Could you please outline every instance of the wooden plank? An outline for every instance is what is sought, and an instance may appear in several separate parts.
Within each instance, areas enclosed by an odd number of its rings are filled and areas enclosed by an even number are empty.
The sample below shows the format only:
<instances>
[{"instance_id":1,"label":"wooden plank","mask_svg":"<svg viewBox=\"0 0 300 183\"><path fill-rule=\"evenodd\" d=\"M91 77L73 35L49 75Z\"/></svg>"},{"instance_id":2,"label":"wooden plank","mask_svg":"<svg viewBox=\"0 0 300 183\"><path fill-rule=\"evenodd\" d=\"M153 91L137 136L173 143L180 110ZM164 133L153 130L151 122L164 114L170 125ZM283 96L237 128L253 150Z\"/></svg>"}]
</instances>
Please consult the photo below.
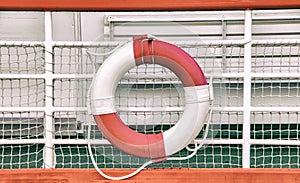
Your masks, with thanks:
<instances>
[{"instance_id":1,"label":"wooden plank","mask_svg":"<svg viewBox=\"0 0 300 183\"><path fill-rule=\"evenodd\" d=\"M130 183L133 182L137 183L141 182L152 183L162 182L167 183L181 182L198 183L230 183L234 182L245 183L249 182L254 183L270 182L275 183L295 183L300 181L300 169L231 169L226 169L147 169L135 176L122 182L126 182ZM78 182L83 183L87 182L100 183L106 182L104 183L117 182L113 181L107 180L101 176L93 169L14 169L10 170L0 170L0 182L70 182L74 183ZM118 176L125 175L131 172L133 170L109 169L104 170L104 172L112 176Z\"/></svg>"},{"instance_id":2,"label":"wooden plank","mask_svg":"<svg viewBox=\"0 0 300 183\"><path fill-rule=\"evenodd\" d=\"M163 0L165 1L157 0L90 0L1 0L0 5L0 10L87 10L110 11L117 11L140 10L195 10L238 9L256 9L285 8L300 8L300 0L274 0L270 1L254 0Z\"/></svg>"}]
</instances>

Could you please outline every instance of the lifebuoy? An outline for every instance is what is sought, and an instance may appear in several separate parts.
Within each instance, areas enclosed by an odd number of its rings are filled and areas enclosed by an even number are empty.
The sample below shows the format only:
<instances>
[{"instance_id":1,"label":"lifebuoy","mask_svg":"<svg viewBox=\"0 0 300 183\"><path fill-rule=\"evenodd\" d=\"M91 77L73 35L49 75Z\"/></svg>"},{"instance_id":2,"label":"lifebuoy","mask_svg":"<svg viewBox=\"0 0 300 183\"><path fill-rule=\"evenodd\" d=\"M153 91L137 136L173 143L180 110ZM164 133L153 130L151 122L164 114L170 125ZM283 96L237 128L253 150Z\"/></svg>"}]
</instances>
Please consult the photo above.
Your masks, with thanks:
<instances>
[{"instance_id":1,"label":"lifebuoy","mask_svg":"<svg viewBox=\"0 0 300 183\"><path fill-rule=\"evenodd\" d=\"M179 151L189 144L197 135L202 128L208 112L210 103L209 88L205 77L201 69L194 59L190 55L180 48L172 44L158 40L148 38L147 36L135 37L133 41L120 48L107 58L98 71L92 82L91 93L91 99L90 108L95 121L99 129L107 140L111 142L117 148L129 154L140 157L155 159L160 159L171 155ZM175 73L182 83L184 87L186 104L182 116L176 124L166 131L156 134L145 134L134 131L124 124L118 115L114 105L114 97L116 88L119 81L124 75L128 71L132 68L141 64L154 63L168 68Z\"/></svg>"}]
</instances>

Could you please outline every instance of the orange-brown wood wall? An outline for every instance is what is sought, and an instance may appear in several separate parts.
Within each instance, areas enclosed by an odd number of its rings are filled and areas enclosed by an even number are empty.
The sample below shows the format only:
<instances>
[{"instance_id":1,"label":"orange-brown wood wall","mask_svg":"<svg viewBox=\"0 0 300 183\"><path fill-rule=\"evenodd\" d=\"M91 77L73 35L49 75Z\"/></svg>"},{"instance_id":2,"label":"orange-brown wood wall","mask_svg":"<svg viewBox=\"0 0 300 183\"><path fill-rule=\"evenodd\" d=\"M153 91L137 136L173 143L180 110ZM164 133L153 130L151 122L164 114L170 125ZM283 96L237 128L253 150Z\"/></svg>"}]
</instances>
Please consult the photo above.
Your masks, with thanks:
<instances>
[{"instance_id":1,"label":"orange-brown wood wall","mask_svg":"<svg viewBox=\"0 0 300 183\"><path fill-rule=\"evenodd\" d=\"M0 10L78 10L116 11L141 10L199 10L232 9L241 9L282 8L300 8L300 0L232 0L0 0Z\"/></svg>"},{"instance_id":2,"label":"orange-brown wood wall","mask_svg":"<svg viewBox=\"0 0 300 183\"><path fill-rule=\"evenodd\" d=\"M239 169L147 169L133 177L121 182L134 183L180 183L184 182L193 183L293 183L300 182L300 169L244 169ZM0 182L16 182L20 183L25 182L35 183L36 182L49 182L64 183L68 182L73 183L83 183L88 182L97 183L108 183L113 182L102 177L93 169L17 169L12 170L0 170ZM119 176L127 174L132 171L126 170L120 170L112 169L103 171L112 176Z\"/></svg>"}]
</instances>

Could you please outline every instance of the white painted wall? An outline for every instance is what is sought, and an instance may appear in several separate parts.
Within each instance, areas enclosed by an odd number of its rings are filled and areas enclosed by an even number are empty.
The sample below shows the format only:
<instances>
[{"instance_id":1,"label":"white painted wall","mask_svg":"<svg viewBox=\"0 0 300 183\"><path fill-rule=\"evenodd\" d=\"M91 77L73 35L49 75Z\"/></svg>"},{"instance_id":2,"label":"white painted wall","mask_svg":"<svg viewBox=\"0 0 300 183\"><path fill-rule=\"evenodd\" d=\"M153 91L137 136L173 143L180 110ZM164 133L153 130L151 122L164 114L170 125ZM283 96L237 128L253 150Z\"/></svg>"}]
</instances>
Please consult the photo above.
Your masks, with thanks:
<instances>
[{"instance_id":1,"label":"white painted wall","mask_svg":"<svg viewBox=\"0 0 300 183\"><path fill-rule=\"evenodd\" d=\"M44 13L42 12L0 12L0 40L40 40L38 41L44 40L44 28L43 24L44 20Z\"/></svg>"},{"instance_id":2,"label":"white painted wall","mask_svg":"<svg viewBox=\"0 0 300 183\"><path fill-rule=\"evenodd\" d=\"M202 12L197 12L82 12L78 13L70 12L53 12L53 36L54 40L63 40L67 41L79 39L86 41L92 41L104 35L108 36L112 33L110 27L114 27L113 32L115 39L120 39L134 35L149 32L166 39L176 36L176 39L190 39L191 33L195 34L203 39L224 39L224 33L226 33L226 39L236 39L243 35L243 20L244 16L243 11L206 11ZM273 10L265 11L253 11L253 32L254 38L260 39L281 38L299 38L300 22L300 10ZM44 12L14 12L2 11L0 14L0 40L44 40ZM176 23L167 23L171 21L176 21ZM164 23L156 23L161 20Z\"/></svg>"}]
</instances>

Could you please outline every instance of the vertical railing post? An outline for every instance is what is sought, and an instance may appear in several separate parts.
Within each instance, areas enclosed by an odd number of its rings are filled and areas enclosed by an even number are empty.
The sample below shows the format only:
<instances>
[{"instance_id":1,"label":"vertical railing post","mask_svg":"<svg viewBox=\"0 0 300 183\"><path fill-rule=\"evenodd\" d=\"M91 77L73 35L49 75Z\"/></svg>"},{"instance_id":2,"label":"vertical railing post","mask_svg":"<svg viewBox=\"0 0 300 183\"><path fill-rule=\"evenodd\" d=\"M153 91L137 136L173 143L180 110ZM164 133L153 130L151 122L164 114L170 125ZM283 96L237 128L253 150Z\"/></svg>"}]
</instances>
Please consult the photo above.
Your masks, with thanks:
<instances>
[{"instance_id":1,"label":"vertical railing post","mask_svg":"<svg viewBox=\"0 0 300 183\"><path fill-rule=\"evenodd\" d=\"M53 135L54 131L53 116L53 109L52 111L53 105L53 58L52 51L53 53L52 36L52 21L51 12L47 11L46 13L45 11L45 20L44 24L45 28L45 39L44 43L45 47L45 93L46 96L45 101L45 138L44 159L44 167L47 168L53 168L54 166L54 152Z\"/></svg>"},{"instance_id":2,"label":"vertical railing post","mask_svg":"<svg viewBox=\"0 0 300 183\"><path fill-rule=\"evenodd\" d=\"M244 38L247 42L244 46L244 73L243 102L244 109L243 112L243 143L242 160L242 164L243 168L250 168L250 138L251 116L251 51L252 45L251 41L252 37L252 19L251 10L247 9L245 12L245 23L244 27L245 31Z\"/></svg>"}]
</instances>

